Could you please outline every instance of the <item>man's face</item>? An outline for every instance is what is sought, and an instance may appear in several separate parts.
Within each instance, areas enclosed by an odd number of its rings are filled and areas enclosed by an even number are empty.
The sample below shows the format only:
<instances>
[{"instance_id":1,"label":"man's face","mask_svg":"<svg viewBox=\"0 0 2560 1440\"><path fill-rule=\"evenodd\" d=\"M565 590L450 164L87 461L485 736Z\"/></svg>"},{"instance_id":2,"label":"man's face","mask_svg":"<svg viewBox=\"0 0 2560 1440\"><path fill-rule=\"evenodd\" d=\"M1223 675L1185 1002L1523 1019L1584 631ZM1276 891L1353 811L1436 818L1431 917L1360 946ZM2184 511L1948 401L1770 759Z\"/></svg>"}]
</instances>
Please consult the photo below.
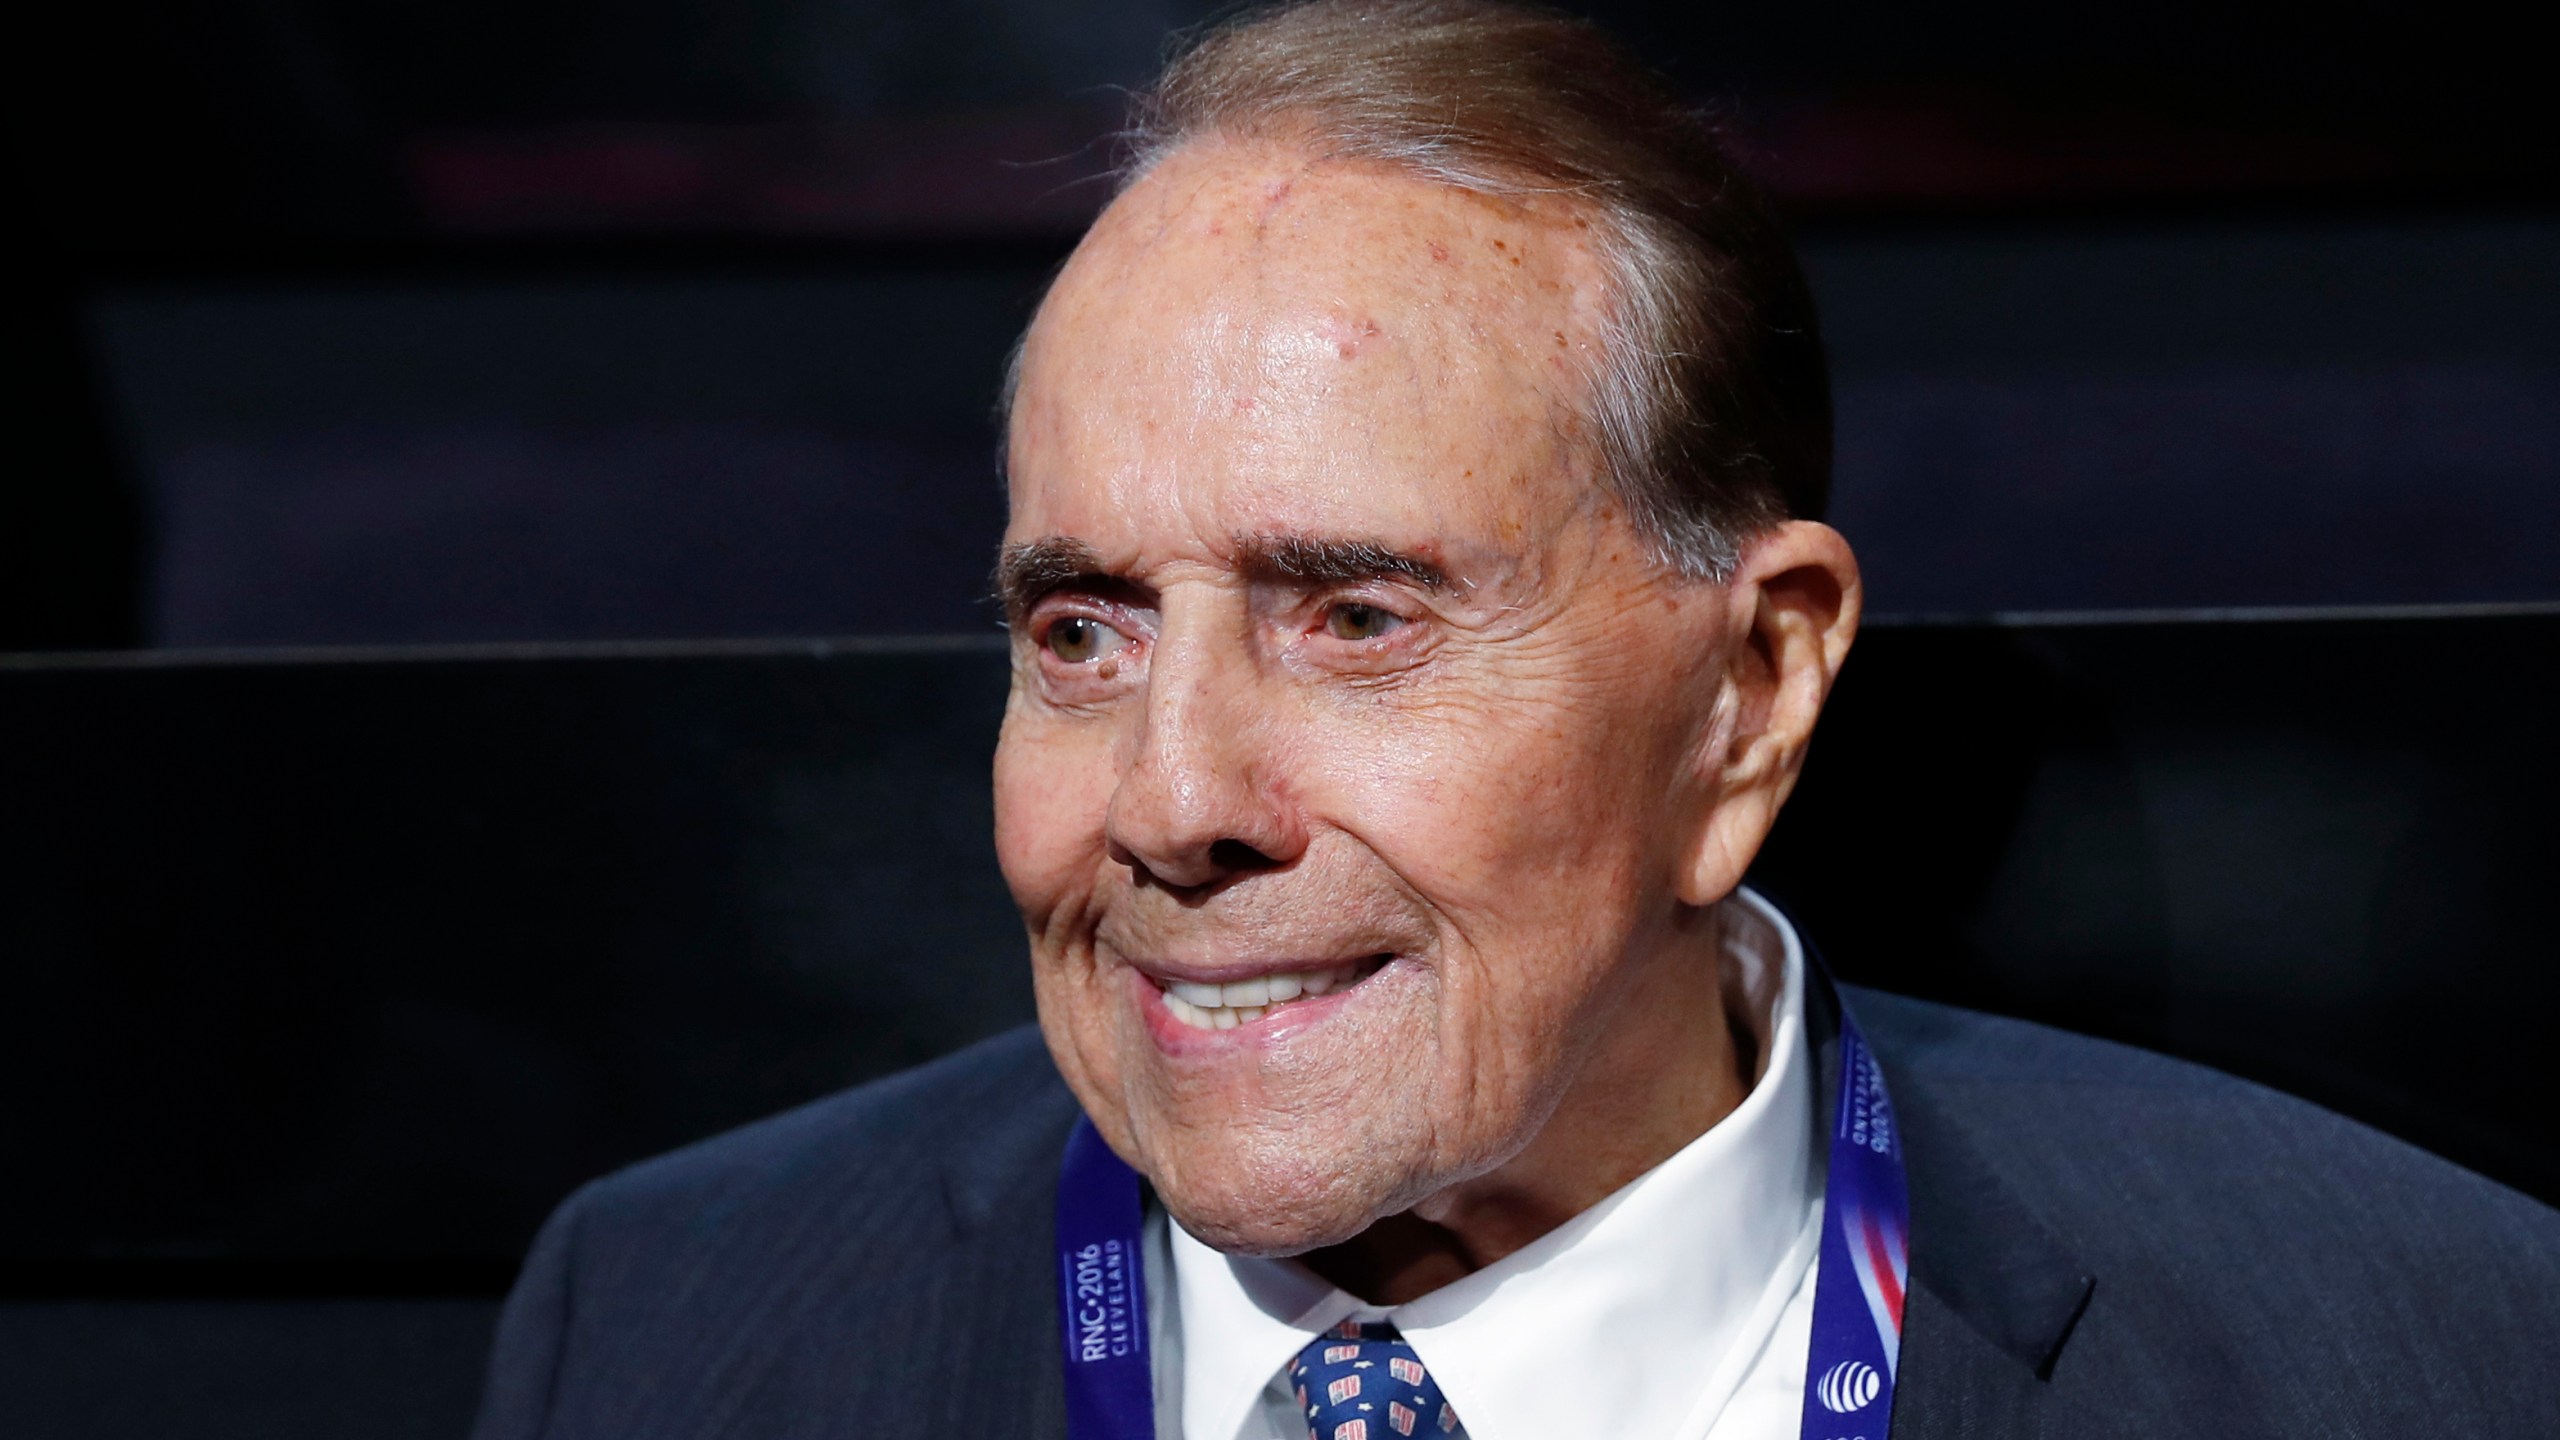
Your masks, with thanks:
<instances>
[{"instance_id":1,"label":"man's face","mask_svg":"<svg viewBox=\"0 0 2560 1440\"><path fill-rule=\"evenodd\" d=\"M1014 605L1014 687L995 767L999 856L1031 935L1041 1022L1062 1072L1105 1136L1193 1233L1227 1250L1289 1254L1338 1241L1518 1155L1630 1014L1638 976L1673 944L1724 717L1718 678L1735 637L1724 591L1666 576L1600 484L1581 423L1582 375L1605 292L1571 207L1515 205L1277 147L1201 144L1177 153L1111 207L1062 276L1028 340L1011 434L1007 588Z\"/></svg>"}]
</instances>

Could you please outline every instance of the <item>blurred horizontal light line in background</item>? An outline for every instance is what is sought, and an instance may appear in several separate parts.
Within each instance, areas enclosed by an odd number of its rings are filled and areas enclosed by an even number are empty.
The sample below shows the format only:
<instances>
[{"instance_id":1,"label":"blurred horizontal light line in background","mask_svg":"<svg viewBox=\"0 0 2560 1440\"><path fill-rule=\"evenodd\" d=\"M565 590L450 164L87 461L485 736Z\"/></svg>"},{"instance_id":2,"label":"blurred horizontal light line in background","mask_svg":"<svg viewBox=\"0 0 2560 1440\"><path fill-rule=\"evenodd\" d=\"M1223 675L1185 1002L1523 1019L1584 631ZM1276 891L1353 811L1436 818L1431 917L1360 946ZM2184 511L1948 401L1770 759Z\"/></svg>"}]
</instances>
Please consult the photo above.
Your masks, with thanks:
<instances>
[{"instance_id":1,"label":"blurred horizontal light line in background","mask_svg":"<svg viewBox=\"0 0 2560 1440\"><path fill-rule=\"evenodd\" d=\"M696 640L628 640L446 644L214 646L131 651L0 653L0 670L157 669L207 666L618 660L988 654L1003 653L1010 643L1003 633ZM1863 628L2032 628L2109 626L2404 621L2560 616L2560 601L2480 604L2257 607L1930 614L1871 613L1863 618Z\"/></svg>"}]
</instances>

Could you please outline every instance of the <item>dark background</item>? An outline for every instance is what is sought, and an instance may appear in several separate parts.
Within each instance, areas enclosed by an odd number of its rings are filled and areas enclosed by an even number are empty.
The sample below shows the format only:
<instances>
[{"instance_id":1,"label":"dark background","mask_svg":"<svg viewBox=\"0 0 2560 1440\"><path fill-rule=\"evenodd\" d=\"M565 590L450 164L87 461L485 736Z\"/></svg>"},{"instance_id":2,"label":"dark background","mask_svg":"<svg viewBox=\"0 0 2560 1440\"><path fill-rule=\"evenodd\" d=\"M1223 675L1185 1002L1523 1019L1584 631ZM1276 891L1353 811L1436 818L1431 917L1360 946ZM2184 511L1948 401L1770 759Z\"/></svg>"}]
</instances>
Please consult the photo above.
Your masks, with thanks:
<instances>
[{"instance_id":1,"label":"dark background","mask_svg":"<svg viewBox=\"0 0 2560 1440\"><path fill-rule=\"evenodd\" d=\"M0 1079L0 1432L68 1436L456 1435L470 1408L491 1311L528 1229L568 1186L638 1156L906 1063L1028 1014L985 838L981 773L999 681L981 589L1001 511L990 411L1001 356L1104 191L1121 97L1203 6L1026 0L165 2L35 8L6 50L0 510ZM1725 116L1796 227L1833 349L1839 420L1837 507L1881 611L1763 873L1858 978L2161 1046L2305 1093L2548 1198L2560 1194L2558 1107L2528 1023L2555 1002L2536 858L2554 799L2553 606L2560 594L2560 154L2541 52L2490 5L1999 4L1588 5Z\"/></svg>"},{"instance_id":2,"label":"dark background","mask_svg":"<svg viewBox=\"0 0 2560 1440\"><path fill-rule=\"evenodd\" d=\"M1122 90L1149 75L1168 29L1209 13L1197 5L1008 0L167 1L37 6L8 50L10 351L8 508L0 532L0 649L966 632L991 619L977 601L999 511L988 417L1000 355L1103 191ZM1589 6L1721 111L1798 226L1836 360L1840 445L1838 508L1886 613L2546 600L2560 560L2560 153L2540 51L2488 4L2137 4L1619 3Z\"/></svg>"}]
</instances>

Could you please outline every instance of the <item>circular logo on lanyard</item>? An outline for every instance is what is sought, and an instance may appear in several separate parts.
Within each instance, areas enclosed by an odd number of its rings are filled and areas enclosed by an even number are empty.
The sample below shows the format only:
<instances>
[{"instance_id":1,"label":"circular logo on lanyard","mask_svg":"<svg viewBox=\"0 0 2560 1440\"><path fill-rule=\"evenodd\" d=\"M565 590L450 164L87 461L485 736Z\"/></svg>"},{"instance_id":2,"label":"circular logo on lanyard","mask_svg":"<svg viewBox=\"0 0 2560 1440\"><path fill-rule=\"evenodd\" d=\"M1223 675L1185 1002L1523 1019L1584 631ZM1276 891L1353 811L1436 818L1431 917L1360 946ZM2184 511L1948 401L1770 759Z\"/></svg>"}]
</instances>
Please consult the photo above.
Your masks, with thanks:
<instances>
[{"instance_id":1,"label":"circular logo on lanyard","mask_svg":"<svg viewBox=\"0 0 2560 1440\"><path fill-rule=\"evenodd\" d=\"M1834 1413L1847 1414L1863 1408L1873 1402L1881 1389L1881 1376L1874 1368L1862 1362L1851 1360L1837 1364L1824 1374L1816 1388L1817 1397L1823 1406Z\"/></svg>"}]
</instances>

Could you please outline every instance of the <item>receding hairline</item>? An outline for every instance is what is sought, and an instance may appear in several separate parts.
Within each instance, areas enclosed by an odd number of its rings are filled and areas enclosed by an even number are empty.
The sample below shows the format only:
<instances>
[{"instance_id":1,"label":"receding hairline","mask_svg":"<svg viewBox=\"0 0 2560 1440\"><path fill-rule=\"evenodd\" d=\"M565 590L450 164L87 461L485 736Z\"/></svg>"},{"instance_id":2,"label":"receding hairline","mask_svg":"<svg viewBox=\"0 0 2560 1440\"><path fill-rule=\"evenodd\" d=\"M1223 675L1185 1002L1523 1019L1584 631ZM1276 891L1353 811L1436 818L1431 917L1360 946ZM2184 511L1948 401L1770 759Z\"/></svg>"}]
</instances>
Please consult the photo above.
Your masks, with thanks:
<instances>
[{"instance_id":1,"label":"receding hairline","mask_svg":"<svg viewBox=\"0 0 2560 1440\"><path fill-rule=\"evenodd\" d=\"M1578 346L1602 343L1595 312L1618 304L1616 280L1590 234L1601 208L1591 197L1563 189L1490 191L1422 173L1396 160L1321 149L1310 132L1285 129L1240 135L1214 131L1184 138L1153 156L1146 168L1132 174L1054 273L1009 354L999 394L1000 459L1007 457L1026 356L1070 281L1107 284L1123 278L1170 240L1203 191L1220 184L1214 170L1150 215L1124 209L1177 162L1237 158L1234 174L1286 170L1292 181L1340 173L1427 194L1528 229L1547 231L1552 241L1571 254L1598 306L1578 305L1569 296L1560 317ZM1129 252L1116 260L1117 269L1096 276L1088 271L1099 244L1129 244ZM1580 407L1588 402L1589 375L1574 378L1574 394L1554 397ZM1286 157L1287 163L1255 165L1254 157Z\"/></svg>"}]
</instances>

